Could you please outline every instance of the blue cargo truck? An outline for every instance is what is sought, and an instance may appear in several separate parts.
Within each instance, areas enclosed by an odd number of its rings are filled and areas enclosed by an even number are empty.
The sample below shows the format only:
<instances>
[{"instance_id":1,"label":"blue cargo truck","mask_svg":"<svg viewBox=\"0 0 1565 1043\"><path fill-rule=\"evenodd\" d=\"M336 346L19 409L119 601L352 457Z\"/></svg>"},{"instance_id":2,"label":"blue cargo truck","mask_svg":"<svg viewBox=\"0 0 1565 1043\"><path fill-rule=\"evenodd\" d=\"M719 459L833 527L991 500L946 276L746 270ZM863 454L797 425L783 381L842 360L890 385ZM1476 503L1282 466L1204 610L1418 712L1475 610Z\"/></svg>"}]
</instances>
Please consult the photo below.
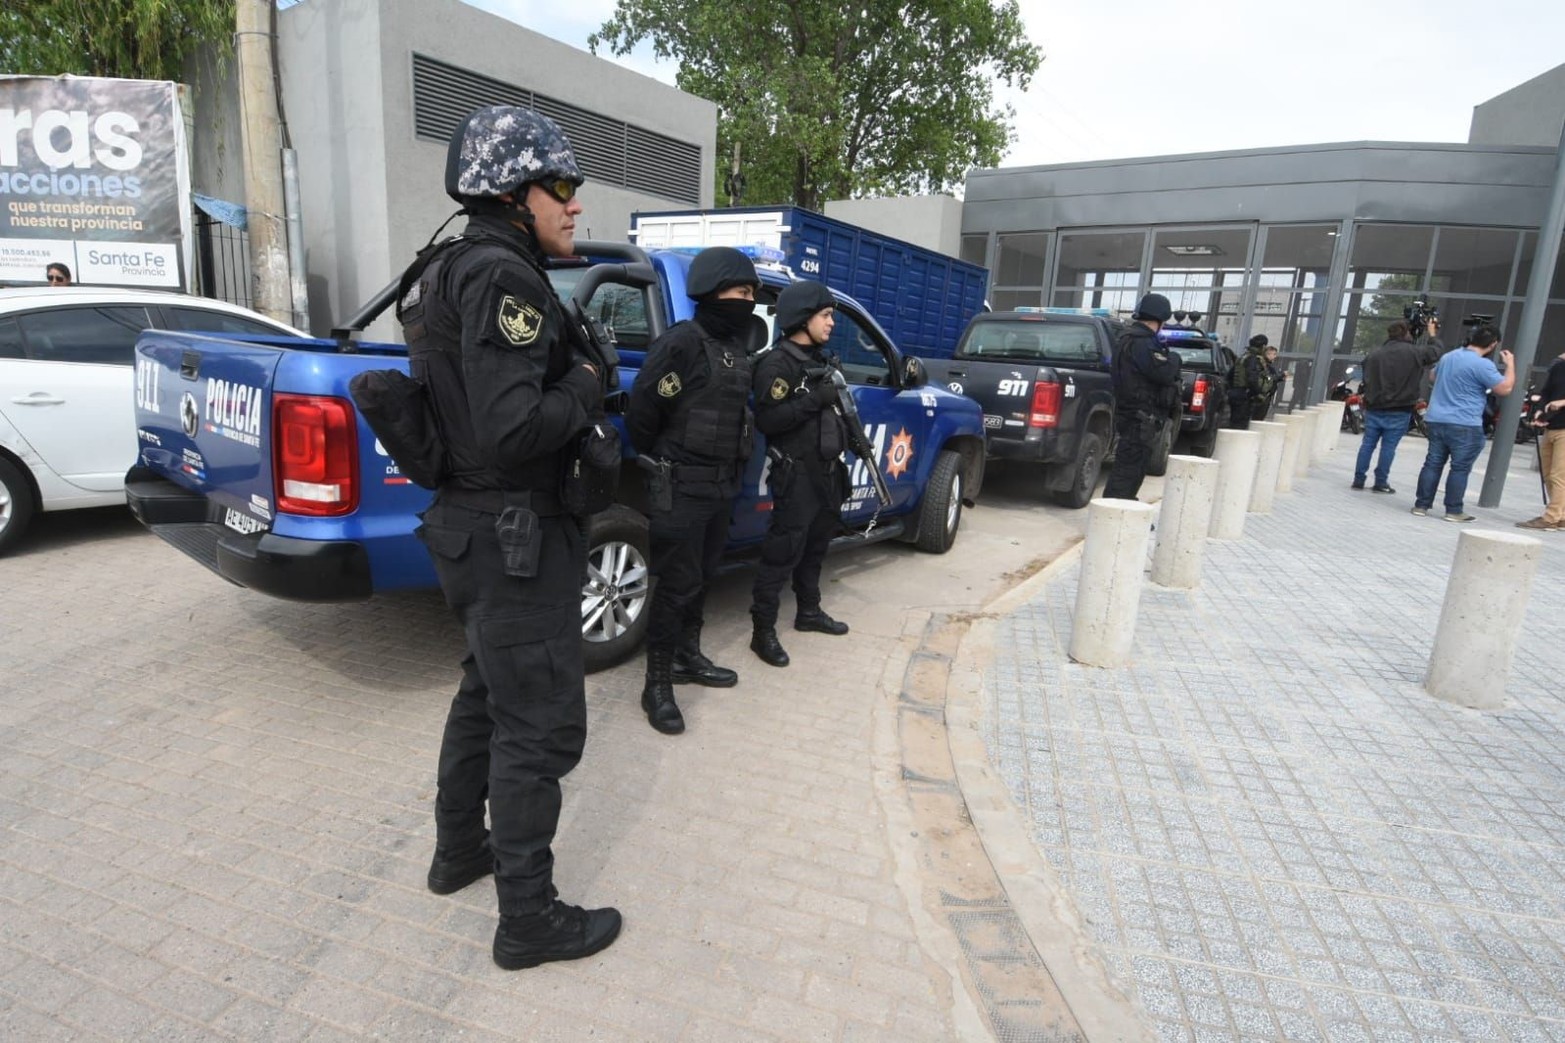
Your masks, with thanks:
<instances>
[{"instance_id":1,"label":"blue cargo truck","mask_svg":"<svg viewBox=\"0 0 1565 1043\"><path fill-rule=\"evenodd\" d=\"M986 309L987 270L978 265L798 207L756 207L645 212L632 215L631 239L644 250L704 245L763 246L782 251L784 262L798 277L818 280L863 305L904 353L927 358L949 359L970 318Z\"/></svg>"}]
</instances>

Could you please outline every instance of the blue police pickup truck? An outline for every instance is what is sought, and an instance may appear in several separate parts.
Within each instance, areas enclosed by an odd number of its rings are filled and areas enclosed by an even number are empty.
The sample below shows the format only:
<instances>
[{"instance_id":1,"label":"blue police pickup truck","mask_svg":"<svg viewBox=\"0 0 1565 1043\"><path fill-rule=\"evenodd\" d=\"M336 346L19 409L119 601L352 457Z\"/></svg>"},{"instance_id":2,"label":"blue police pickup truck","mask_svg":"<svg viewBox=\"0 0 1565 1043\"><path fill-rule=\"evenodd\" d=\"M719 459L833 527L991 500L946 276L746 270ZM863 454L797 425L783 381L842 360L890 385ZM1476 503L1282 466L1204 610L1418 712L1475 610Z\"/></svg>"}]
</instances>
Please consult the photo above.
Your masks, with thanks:
<instances>
[{"instance_id":1,"label":"blue police pickup truck","mask_svg":"<svg viewBox=\"0 0 1565 1043\"><path fill-rule=\"evenodd\" d=\"M130 509L155 534L235 584L278 597L315 601L360 600L376 593L436 587L435 571L413 531L432 494L400 474L348 397L348 382L360 371L407 366L406 347L350 339L391 303L390 286L330 339L246 336L241 339L149 330L136 343L135 396L139 457L126 479ZM970 505L982 482L985 456L982 412L974 402L928 383L919 359L902 356L880 327L855 301L840 294L832 342L892 496L882 508L863 461L853 461L844 543L897 538L937 554L949 549L957 533L964 503ZM694 249L646 251L624 243L582 242L576 259L553 265L549 275L562 299L574 299L603 325L620 353L619 384L628 389L651 341L694 309L683 288ZM589 568L582 594L582 630L589 669L602 669L631 655L644 637L648 608L647 528L640 468L623 467L619 503L588 521ZM728 556L736 564L756 556L771 510L764 448L758 445L732 512ZM789 271L762 258L759 316L791 279ZM757 329L755 349L770 340Z\"/></svg>"}]
</instances>

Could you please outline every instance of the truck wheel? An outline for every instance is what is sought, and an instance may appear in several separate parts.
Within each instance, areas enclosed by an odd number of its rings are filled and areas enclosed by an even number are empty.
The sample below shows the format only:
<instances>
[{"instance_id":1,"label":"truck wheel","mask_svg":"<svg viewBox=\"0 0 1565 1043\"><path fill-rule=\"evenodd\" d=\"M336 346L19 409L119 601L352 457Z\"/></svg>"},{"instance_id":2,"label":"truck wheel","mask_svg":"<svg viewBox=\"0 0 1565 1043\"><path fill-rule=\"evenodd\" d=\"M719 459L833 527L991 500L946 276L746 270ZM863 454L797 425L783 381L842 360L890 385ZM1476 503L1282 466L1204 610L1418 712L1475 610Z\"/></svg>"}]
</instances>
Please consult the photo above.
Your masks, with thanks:
<instances>
[{"instance_id":1,"label":"truck wheel","mask_svg":"<svg viewBox=\"0 0 1565 1043\"><path fill-rule=\"evenodd\" d=\"M1102 436L1095 433L1087 433L1082 439L1073 483L1069 488L1053 493L1056 504L1072 509L1079 509L1088 505L1095 490L1105 454Z\"/></svg>"},{"instance_id":2,"label":"truck wheel","mask_svg":"<svg viewBox=\"0 0 1565 1043\"><path fill-rule=\"evenodd\" d=\"M1222 425L1214 423L1206 429L1199 432L1190 439L1190 449L1192 454L1204 458L1209 458L1214 454L1218 431Z\"/></svg>"},{"instance_id":3,"label":"truck wheel","mask_svg":"<svg viewBox=\"0 0 1565 1043\"><path fill-rule=\"evenodd\" d=\"M962 455L952 450L942 450L934 464L919 512L916 543L918 550L942 555L953 545L960 522L962 507Z\"/></svg>"},{"instance_id":4,"label":"truck wheel","mask_svg":"<svg viewBox=\"0 0 1565 1043\"><path fill-rule=\"evenodd\" d=\"M582 630L585 671L591 673L612 667L633 655L644 640L649 621L651 581L649 566L648 524L644 516L623 506L614 506L590 519L588 530L588 574L582 590Z\"/></svg>"},{"instance_id":5,"label":"truck wheel","mask_svg":"<svg viewBox=\"0 0 1565 1043\"><path fill-rule=\"evenodd\" d=\"M1168 459L1171 453L1176 431L1177 422L1170 422L1163 425L1162 433L1153 446L1146 465L1146 475L1159 477L1165 475L1168 467Z\"/></svg>"},{"instance_id":6,"label":"truck wheel","mask_svg":"<svg viewBox=\"0 0 1565 1043\"><path fill-rule=\"evenodd\" d=\"M35 508L32 490L25 476L7 460L0 458L0 554L7 552L21 537L31 521Z\"/></svg>"}]
</instances>

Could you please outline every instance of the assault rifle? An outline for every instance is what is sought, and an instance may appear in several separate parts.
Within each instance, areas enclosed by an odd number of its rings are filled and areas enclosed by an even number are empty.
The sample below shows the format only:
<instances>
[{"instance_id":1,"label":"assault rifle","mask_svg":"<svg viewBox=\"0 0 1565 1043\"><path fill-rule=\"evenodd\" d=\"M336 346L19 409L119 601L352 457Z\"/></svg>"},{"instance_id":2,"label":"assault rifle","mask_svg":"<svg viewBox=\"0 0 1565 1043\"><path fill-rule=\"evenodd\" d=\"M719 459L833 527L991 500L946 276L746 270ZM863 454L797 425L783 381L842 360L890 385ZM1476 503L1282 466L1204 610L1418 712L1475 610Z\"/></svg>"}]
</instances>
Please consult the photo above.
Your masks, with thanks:
<instances>
[{"instance_id":1,"label":"assault rifle","mask_svg":"<svg viewBox=\"0 0 1565 1043\"><path fill-rule=\"evenodd\" d=\"M844 422L848 447L865 465L869 472L880 505L869 525L872 529L881 510L891 506L891 494L878 463L878 454L866 434L850 389L840 369L834 366L806 368L805 376L817 380L829 380L837 391L837 402L832 408Z\"/></svg>"}]
</instances>

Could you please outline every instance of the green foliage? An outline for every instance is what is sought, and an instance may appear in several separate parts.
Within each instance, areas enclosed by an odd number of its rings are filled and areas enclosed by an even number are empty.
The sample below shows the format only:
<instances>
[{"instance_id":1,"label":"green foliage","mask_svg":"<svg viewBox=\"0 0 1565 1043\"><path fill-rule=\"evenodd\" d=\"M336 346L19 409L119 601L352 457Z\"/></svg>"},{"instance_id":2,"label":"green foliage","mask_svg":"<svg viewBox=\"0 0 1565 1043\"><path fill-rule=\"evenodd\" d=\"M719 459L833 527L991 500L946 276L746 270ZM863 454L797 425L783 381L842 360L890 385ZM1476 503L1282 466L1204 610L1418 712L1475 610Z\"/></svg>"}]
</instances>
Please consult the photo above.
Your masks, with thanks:
<instances>
[{"instance_id":1,"label":"green foliage","mask_svg":"<svg viewBox=\"0 0 1565 1043\"><path fill-rule=\"evenodd\" d=\"M1404 308L1411 305L1417 297L1422 276L1409 274L1389 274L1382 278L1375 294L1370 297L1368 305L1360 310L1355 328L1351 353L1360 356L1385 342L1387 325L1402 319ZM1386 291L1407 291L1402 293Z\"/></svg>"},{"instance_id":2,"label":"green foliage","mask_svg":"<svg viewBox=\"0 0 1565 1043\"><path fill-rule=\"evenodd\" d=\"M1013 109L994 105L993 84L1001 81L1025 89L1042 58L1040 49L1027 40L1016 0L932 0L919 4L866 0L850 6L825 0L760 0L743 6L716 0L620 0L614 14L588 41L622 55L649 39L658 58L678 60L677 86L720 106L717 184L722 185L734 143L741 144L746 204L792 203L816 209L828 198L950 190L972 166L997 166L1012 139Z\"/></svg>"},{"instance_id":3,"label":"green foliage","mask_svg":"<svg viewBox=\"0 0 1565 1043\"><path fill-rule=\"evenodd\" d=\"M234 0L6 0L0 10L0 72L43 75L65 74L180 81L188 57L213 52L220 61L230 54L235 23Z\"/></svg>"}]
</instances>

